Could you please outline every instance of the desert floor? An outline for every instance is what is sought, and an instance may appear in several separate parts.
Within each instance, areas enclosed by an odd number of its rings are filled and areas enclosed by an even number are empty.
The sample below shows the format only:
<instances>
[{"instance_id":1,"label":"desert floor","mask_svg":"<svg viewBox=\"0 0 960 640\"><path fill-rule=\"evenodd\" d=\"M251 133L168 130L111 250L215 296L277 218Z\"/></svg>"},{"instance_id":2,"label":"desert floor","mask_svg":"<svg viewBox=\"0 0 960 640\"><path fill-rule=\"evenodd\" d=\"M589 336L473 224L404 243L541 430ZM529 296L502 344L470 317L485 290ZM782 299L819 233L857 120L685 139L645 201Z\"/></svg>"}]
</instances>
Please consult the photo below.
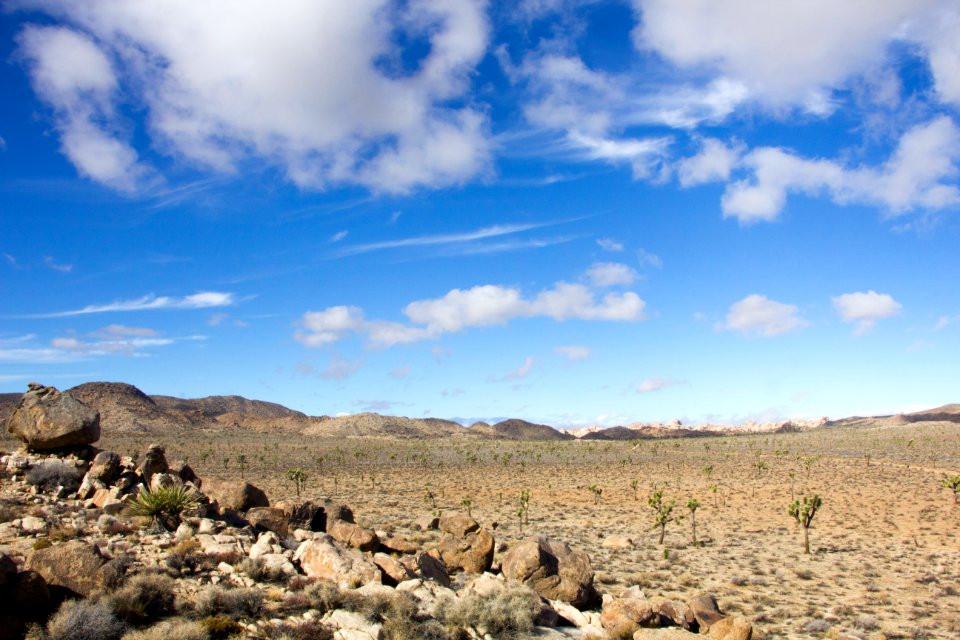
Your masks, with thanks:
<instances>
[{"instance_id":1,"label":"desert floor","mask_svg":"<svg viewBox=\"0 0 960 640\"><path fill-rule=\"evenodd\" d=\"M754 621L757 638L859 637L864 638L960 638L960 507L941 482L945 475L960 473L960 424L927 423L892 427L850 428L803 433L656 441L539 443L490 441L318 440L288 434L210 433L165 437L104 436L98 446L131 455L155 440L166 446L168 459L186 459L202 477L245 477L276 499L295 495L286 471L299 467L308 474L303 498L331 498L351 505L359 523L424 541L434 534L411 531L411 520L441 510L467 510L488 528L497 522L495 535L501 547L530 534L547 534L587 551L593 560L600 590L614 594L637 583L648 596L684 597L701 590L715 594L726 612L740 612ZM824 502L809 531L812 555L803 554L801 530L786 513L792 498L817 493ZM667 526L665 544L660 547L647 498L655 485L677 503L674 514L687 516ZM522 527L517 514L519 495L529 491L528 521ZM695 515L699 545L693 545L688 499L702 503ZM633 546L613 548L616 536L630 537Z\"/></svg>"}]
</instances>

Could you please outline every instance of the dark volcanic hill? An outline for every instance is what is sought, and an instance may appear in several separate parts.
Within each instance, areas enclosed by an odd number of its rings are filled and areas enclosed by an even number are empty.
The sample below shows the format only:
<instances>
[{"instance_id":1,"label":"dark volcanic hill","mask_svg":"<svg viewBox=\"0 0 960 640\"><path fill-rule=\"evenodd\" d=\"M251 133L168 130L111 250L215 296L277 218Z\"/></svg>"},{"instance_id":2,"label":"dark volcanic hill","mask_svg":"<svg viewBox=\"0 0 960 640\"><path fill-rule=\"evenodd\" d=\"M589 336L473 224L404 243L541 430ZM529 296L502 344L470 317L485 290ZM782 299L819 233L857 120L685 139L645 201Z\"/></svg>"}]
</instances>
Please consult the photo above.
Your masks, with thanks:
<instances>
[{"instance_id":1,"label":"dark volcanic hill","mask_svg":"<svg viewBox=\"0 0 960 640\"><path fill-rule=\"evenodd\" d=\"M484 423L478 423L469 428L471 432L490 438L499 439L540 441L561 440L571 440L575 439L572 435L561 432L547 425L537 424L518 419L507 419L490 426Z\"/></svg>"},{"instance_id":2,"label":"dark volcanic hill","mask_svg":"<svg viewBox=\"0 0 960 640\"><path fill-rule=\"evenodd\" d=\"M939 421L960 423L960 404L949 404L940 407L923 411L907 414L902 414L898 417L909 423L935 421Z\"/></svg>"},{"instance_id":3,"label":"dark volcanic hill","mask_svg":"<svg viewBox=\"0 0 960 640\"><path fill-rule=\"evenodd\" d=\"M626 440L693 437L708 437L716 434L709 432L683 428L663 428L653 427L631 428L620 426L616 426L588 433L582 436L581 440Z\"/></svg>"}]
</instances>

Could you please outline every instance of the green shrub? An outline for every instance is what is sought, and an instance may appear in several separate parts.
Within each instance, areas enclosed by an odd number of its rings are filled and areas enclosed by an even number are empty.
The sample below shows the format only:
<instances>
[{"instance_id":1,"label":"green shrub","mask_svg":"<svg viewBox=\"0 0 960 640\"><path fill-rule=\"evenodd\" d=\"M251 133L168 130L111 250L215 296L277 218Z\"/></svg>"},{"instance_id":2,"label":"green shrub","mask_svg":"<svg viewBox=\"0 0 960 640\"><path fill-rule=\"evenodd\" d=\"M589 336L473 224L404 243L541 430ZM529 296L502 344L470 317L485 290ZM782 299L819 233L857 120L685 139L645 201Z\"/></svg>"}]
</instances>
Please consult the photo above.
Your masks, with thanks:
<instances>
[{"instance_id":1,"label":"green shrub","mask_svg":"<svg viewBox=\"0 0 960 640\"><path fill-rule=\"evenodd\" d=\"M181 522L181 514L197 506L199 498L193 490L184 486L162 486L152 490L143 488L131 505L132 515L149 517L153 520L154 524L169 531L175 530Z\"/></svg>"},{"instance_id":2,"label":"green shrub","mask_svg":"<svg viewBox=\"0 0 960 640\"><path fill-rule=\"evenodd\" d=\"M142 574L133 577L119 589L111 594L108 599L116 616L121 620L131 625L142 626L175 613L174 581L167 576Z\"/></svg>"},{"instance_id":3,"label":"green shrub","mask_svg":"<svg viewBox=\"0 0 960 640\"><path fill-rule=\"evenodd\" d=\"M245 629L237 622L229 617L221 615L209 616L200 620L200 625L207 633L211 640L226 640L235 635L242 633Z\"/></svg>"},{"instance_id":4,"label":"green shrub","mask_svg":"<svg viewBox=\"0 0 960 640\"><path fill-rule=\"evenodd\" d=\"M67 600L49 621L47 630L50 640L119 640L126 629L125 624L116 618L111 608L107 603L88 600Z\"/></svg>"}]
</instances>

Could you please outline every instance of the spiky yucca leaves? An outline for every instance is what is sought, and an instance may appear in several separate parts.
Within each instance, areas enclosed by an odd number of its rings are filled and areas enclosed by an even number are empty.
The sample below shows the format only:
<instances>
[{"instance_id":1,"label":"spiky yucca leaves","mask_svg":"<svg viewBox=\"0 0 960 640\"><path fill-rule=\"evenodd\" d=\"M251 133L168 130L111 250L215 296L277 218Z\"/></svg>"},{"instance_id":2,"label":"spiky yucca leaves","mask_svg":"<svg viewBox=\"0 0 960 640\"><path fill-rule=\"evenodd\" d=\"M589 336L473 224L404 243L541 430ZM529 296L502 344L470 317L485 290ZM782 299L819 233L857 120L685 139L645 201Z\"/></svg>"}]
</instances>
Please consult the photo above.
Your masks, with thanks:
<instances>
[{"instance_id":1,"label":"spiky yucca leaves","mask_svg":"<svg viewBox=\"0 0 960 640\"><path fill-rule=\"evenodd\" d=\"M795 500L791 503L788 509L788 514L795 519L802 528L805 553L810 554L808 531L809 528L818 510L822 505L822 499L817 495L811 496L804 496L803 501Z\"/></svg>"},{"instance_id":2,"label":"spiky yucca leaves","mask_svg":"<svg viewBox=\"0 0 960 640\"><path fill-rule=\"evenodd\" d=\"M171 532L179 526L183 514L199 504L199 496L191 488L184 486L161 486L153 490L142 488L136 499L131 504L131 510L134 515L150 517L156 525Z\"/></svg>"}]
</instances>

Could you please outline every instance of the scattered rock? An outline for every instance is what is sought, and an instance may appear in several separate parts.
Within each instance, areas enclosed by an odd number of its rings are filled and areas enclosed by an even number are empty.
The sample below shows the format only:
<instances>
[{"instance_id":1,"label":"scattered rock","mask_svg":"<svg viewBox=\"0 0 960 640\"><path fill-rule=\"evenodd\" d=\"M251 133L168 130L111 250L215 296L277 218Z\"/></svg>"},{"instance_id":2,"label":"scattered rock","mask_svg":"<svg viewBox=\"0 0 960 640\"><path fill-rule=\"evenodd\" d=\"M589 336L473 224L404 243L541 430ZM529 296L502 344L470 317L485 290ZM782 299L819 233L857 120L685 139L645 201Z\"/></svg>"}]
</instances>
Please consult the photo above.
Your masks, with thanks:
<instances>
[{"instance_id":1,"label":"scattered rock","mask_svg":"<svg viewBox=\"0 0 960 640\"><path fill-rule=\"evenodd\" d=\"M478 530L481 526L473 518L465 514L456 512L446 512L439 518L438 529L457 538L462 538L467 534Z\"/></svg>"},{"instance_id":2,"label":"scattered rock","mask_svg":"<svg viewBox=\"0 0 960 640\"><path fill-rule=\"evenodd\" d=\"M635 546L634 542L630 537L616 535L605 538L601 545L605 548L619 550L631 549Z\"/></svg>"},{"instance_id":3,"label":"scattered rock","mask_svg":"<svg viewBox=\"0 0 960 640\"><path fill-rule=\"evenodd\" d=\"M89 445L97 441L100 436L100 416L98 412L65 393L61 393L53 387L48 387L34 383L30 383L28 392L22 396L16 409L7 422L7 430L26 445L27 449L41 451Z\"/></svg>"},{"instance_id":4,"label":"scattered rock","mask_svg":"<svg viewBox=\"0 0 960 640\"><path fill-rule=\"evenodd\" d=\"M414 574L414 577L429 581L435 582L445 587L451 587L451 580L446 565L431 553L420 551L411 556L405 556L399 560L408 570Z\"/></svg>"},{"instance_id":5,"label":"scattered rock","mask_svg":"<svg viewBox=\"0 0 960 640\"><path fill-rule=\"evenodd\" d=\"M448 569L453 570L461 569L469 573L483 573L491 568L495 549L495 542L493 536L484 529L478 529L461 537L449 534L444 536L439 543L438 549L441 559Z\"/></svg>"},{"instance_id":6,"label":"scattered rock","mask_svg":"<svg viewBox=\"0 0 960 640\"><path fill-rule=\"evenodd\" d=\"M617 598L612 598L603 603L601 615L601 624L611 637L626 637L631 635L641 627L650 628L659 626L660 616L649 601L642 597L631 597L631 593Z\"/></svg>"},{"instance_id":7,"label":"scattered rock","mask_svg":"<svg viewBox=\"0 0 960 640\"><path fill-rule=\"evenodd\" d=\"M414 520L410 525L412 529L424 531L433 530L437 530L439 523L439 518L432 516L423 516Z\"/></svg>"},{"instance_id":8,"label":"scattered rock","mask_svg":"<svg viewBox=\"0 0 960 640\"><path fill-rule=\"evenodd\" d=\"M370 558L355 550L342 548L333 538L325 534L319 534L313 539L302 542L294 555L294 562L298 563L305 574L310 577L328 579L345 588L353 588L361 585L382 582L380 571Z\"/></svg>"},{"instance_id":9,"label":"scattered rock","mask_svg":"<svg viewBox=\"0 0 960 640\"><path fill-rule=\"evenodd\" d=\"M273 507L253 507L246 512L245 516L251 526L260 531L268 531L276 533L279 537L286 537L289 532L289 517L285 511L279 508Z\"/></svg>"},{"instance_id":10,"label":"scattered rock","mask_svg":"<svg viewBox=\"0 0 960 640\"><path fill-rule=\"evenodd\" d=\"M693 615L697 623L701 633L705 633L709 630L711 626L725 617L721 611L715 598L709 594L700 594L688 600L687 604Z\"/></svg>"},{"instance_id":11,"label":"scattered rock","mask_svg":"<svg viewBox=\"0 0 960 640\"><path fill-rule=\"evenodd\" d=\"M290 529L303 529L311 531L324 531L324 519L325 515L323 507L317 505L311 501L287 500L282 500L277 502L272 506L281 509L287 514Z\"/></svg>"},{"instance_id":12,"label":"scattered rock","mask_svg":"<svg viewBox=\"0 0 960 640\"><path fill-rule=\"evenodd\" d=\"M165 473L169 468L165 455L165 450L160 444L151 444L142 458L137 467L147 485L151 487L151 481L154 474Z\"/></svg>"},{"instance_id":13,"label":"scattered rock","mask_svg":"<svg viewBox=\"0 0 960 640\"><path fill-rule=\"evenodd\" d=\"M401 563L400 561L385 553L380 552L374 554L373 561L381 571L383 575L383 582L395 585L407 580L417 577L414 573Z\"/></svg>"},{"instance_id":14,"label":"scattered rock","mask_svg":"<svg viewBox=\"0 0 960 640\"><path fill-rule=\"evenodd\" d=\"M119 455L113 452L107 451L100 451L94 458L84 480L97 481L109 486L119 475L121 470L120 464L121 460Z\"/></svg>"},{"instance_id":15,"label":"scattered rock","mask_svg":"<svg viewBox=\"0 0 960 640\"><path fill-rule=\"evenodd\" d=\"M544 536L538 536L523 541L508 552L502 561L502 572L507 578L519 581L531 587L543 597L553 600L562 600L582 609L591 607L596 603L599 597L593 583L594 574L591 562L586 553L572 549L564 543L552 540Z\"/></svg>"},{"instance_id":16,"label":"scattered rock","mask_svg":"<svg viewBox=\"0 0 960 640\"><path fill-rule=\"evenodd\" d=\"M726 617L714 623L709 629L709 638L712 640L751 640L753 631L752 626L743 616L736 615Z\"/></svg>"},{"instance_id":17,"label":"scattered rock","mask_svg":"<svg viewBox=\"0 0 960 640\"><path fill-rule=\"evenodd\" d=\"M203 482L203 490L212 502L216 502L221 512L230 511L241 513L255 507L270 507L269 499L263 491L250 483L243 481L208 479Z\"/></svg>"},{"instance_id":18,"label":"scattered rock","mask_svg":"<svg viewBox=\"0 0 960 640\"><path fill-rule=\"evenodd\" d=\"M44 579L49 586L62 588L74 595L89 597L94 591L105 588L111 580L107 571L100 571L107 563L107 559L103 557L98 547L79 540L75 540L34 551L27 559L26 568L36 572Z\"/></svg>"},{"instance_id":19,"label":"scattered rock","mask_svg":"<svg viewBox=\"0 0 960 640\"><path fill-rule=\"evenodd\" d=\"M633 636L633 640L691 640L702 639L703 636L684 630L676 628L663 628L659 629L641 629L635 632Z\"/></svg>"},{"instance_id":20,"label":"scattered rock","mask_svg":"<svg viewBox=\"0 0 960 640\"><path fill-rule=\"evenodd\" d=\"M328 521L327 533L337 541L362 551L374 551L378 548L379 541L375 532L354 523L337 520L330 523Z\"/></svg>"}]
</instances>

